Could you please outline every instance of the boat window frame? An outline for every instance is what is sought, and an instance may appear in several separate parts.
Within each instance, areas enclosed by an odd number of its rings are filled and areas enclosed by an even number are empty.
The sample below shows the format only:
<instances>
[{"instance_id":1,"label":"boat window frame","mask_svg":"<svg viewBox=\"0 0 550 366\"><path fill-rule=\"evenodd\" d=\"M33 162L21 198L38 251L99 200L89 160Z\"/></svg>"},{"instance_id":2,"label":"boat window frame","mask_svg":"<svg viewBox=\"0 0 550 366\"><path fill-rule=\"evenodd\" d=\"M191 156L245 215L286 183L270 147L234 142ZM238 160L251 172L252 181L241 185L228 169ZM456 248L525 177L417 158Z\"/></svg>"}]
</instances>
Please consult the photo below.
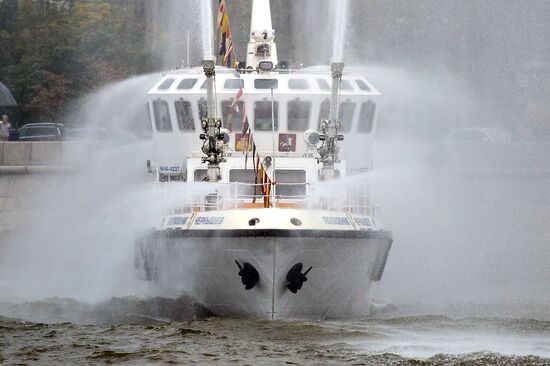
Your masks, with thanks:
<instances>
[{"instance_id":1,"label":"boat window frame","mask_svg":"<svg viewBox=\"0 0 550 366\"><path fill-rule=\"evenodd\" d=\"M357 130L359 133L363 133L370 134L373 130L376 113L376 104L373 100L369 100L362 103L359 113L359 120ZM363 114L365 113L364 110L367 106L371 106L372 110L369 111L367 116L365 116L369 118L367 122L367 120Z\"/></svg>"},{"instance_id":2,"label":"boat window frame","mask_svg":"<svg viewBox=\"0 0 550 366\"><path fill-rule=\"evenodd\" d=\"M322 78L317 78L317 83L320 89L324 91L329 90L331 90L331 87L327 80Z\"/></svg>"},{"instance_id":3,"label":"boat window frame","mask_svg":"<svg viewBox=\"0 0 550 366\"><path fill-rule=\"evenodd\" d=\"M241 100L235 102L235 98L231 98L223 101L219 104L222 112L223 127L227 129L231 132L235 131L239 131L239 128L242 127L242 123L243 115L245 111L245 102ZM235 111L235 106L239 107L240 113L239 111L237 117L239 118L235 119L235 112L234 113L230 124L228 118L229 114L228 111L233 105L233 110ZM237 122L234 127L235 121Z\"/></svg>"},{"instance_id":4,"label":"boat window frame","mask_svg":"<svg viewBox=\"0 0 550 366\"><path fill-rule=\"evenodd\" d=\"M244 89L244 79L238 78L229 78L224 81L224 85L223 88L227 90L235 90ZM239 87L228 87L228 83L232 82L236 82L234 81L239 81Z\"/></svg>"},{"instance_id":5,"label":"boat window frame","mask_svg":"<svg viewBox=\"0 0 550 366\"><path fill-rule=\"evenodd\" d=\"M259 132L266 132L279 131L279 101L273 101L274 109L273 115L274 117L274 121L272 121L270 112L269 119L269 129L258 128L258 120L257 116L258 104L263 103L269 105L269 109L271 109L272 101L265 98L262 100L258 100L254 102L254 131ZM273 127L273 122L275 123Z\"/></svg>"},{"instance_id":6,"label":"boat window frame","mask_svg":"<svg viewBox=\"0 0 550 366\"><path fill-rule=\"evenodd\" d=\"M206 179L208 175L208 169L198 168L193 171L193 182L201 182L205 181L205 177ZM204 174L203 178L199 180L196 179L199 177L198 174ZM200 172L202 173L199 173Z\"/></svg>"},{"instance_id":7,"label":"boat window frame","mask_svg":"<svg viewBox=\"0 0 550 366\"><path fill-rule=\"evenodd\" d=\"M265 79L261 78L258 78L254 79L254 88L257 90L272 90L270 89L277 90L279 87L279 81L278 79L274 79L266 78ZM265 86L268 86L268 84L274 84L269 87L260 86L258 85L262 83L265 82Z\"/></svg>"},{"instance_id":8,"label":"boat window frame","mask_svg":"<svg viewBox=\"0 0 550 366\"><path fill-rule=\"evenodd\" d=\"M153 101L153 110L155 122L155 128L158 133L168 133L173 132L173 127L171 122L171 118L170 107L168 101L158 98ZM162 104L165 108L167 119L167 123L166 125L170 128L160 128L160 112L157 108L158 104Z\"/></svg>"},{"instance_id":9,"label":"boat window frame","mask_svg":"<svg viewBox=\"0 0 550 366\"><path fill-rule=\"evenodd\" d=\"M170 89L174 83L175 82L175 78L166 78L157 88L157 90L162 91L166 91Z\"/></svg>"},{"instance_id":10,"label":"boat window frame","mask_svg":"<svg viewBox=\"0 0 550 366\"><path fill-rule=\"evenodd\" d=\"M304 78L289 78L288 81L288 89L291 90L309 90L310 88L308 80ZM304 83L300 86L292 85L294 83Z\"/></svg>"},{"instance_id":11,"label":"boat window frame","mask_svg":"<svg viewBox=\"0 0 550 366\"><path fill-rule=\"evenodd\" d=\"M183 132L193 132L196 130L194 114L193 113L193 107L191 102L182 98L178 100L174 101L174 106L176 114L178 125L179 130ZM186 116L187 116L187 121L183 121L182 118L185 117L182 113L181 117L178 108L178 103L186 104L188 108ZM185 128L186 124L185 122L189 122L189 117L191 123L186 125L193 128Z\"/></svg>"},{"instance_id":12,"label":"boat window frame","mask_svg":"<svg viewBox=\"0 0 550 366\"><path fill-rule=\"evenodd\" d=\"M282 199L294 200L305 199L307 198L308 190L308 170L301 168L277 168L274 173L278 183L281 185L275 185L275 197ZM284 173L294 173L296 172L303 173L303 180L295 182L285 182L281 180L281 174L284 180ZM297 194L284 194L279 191L282 189L288 189L292 190L298 188L302 190ZM294 185L285 186L285 183Z\"/></svg>"},{"instance_id":13,"label":"boat window frame","mask_svg":"<svg viewBox=\"0 0 550 366\"><path fill-rule=\"evenodd\" d=\"M177 90L190 90L194 88L197 83L199 79L197 78L185 78L181 80L177 87ZM193 84L188 87L182 87L182 84L189 81L194 81L191 83Z\"/></svg>"},{"instance_id":14,"label":"boat window frame","mask_svg":"<svg viewBox=\"0 0 550 366\"><path fill-rule=\"evenodd\" d=\"M197 100L199 123L203 123L202 122L203 119L208 118L208 102L206 98L202 97Z\"/></svg>"},{"instance_id":15,"label":"boat window frame","mask_svg":"<svg viewBox=\"0 0 550 366\"><path fill-rule=\"evenodd\" d=\"M344 79L342 79L340 85L340 90L343 91L354 91L354 89L350 80Z\"/></svg>"},{"instance_id":16,"label":"boat window frame","mask_svg":"<svg viewBox=\"0 0 550 366\"><path fill-rule=\"evenodd\" d=\"M328 120L330 117L330 99L327 98L321 102L319 106L319 117L318 132L322 132L321 126L323 120ZM327 113L325 117L324 112L328 112Z\"/></svg>"},{"instance_id":17,"label":"boat window frame","mask_svg":"<svg viewBox=\"0 0 550 366\"><path fill-rule=\"evenodd\" d=\"M147 125L146 130L150 132L151 131L153 131L153 120L151 116L151 107L149 101L146 102L147 114L147 121L149 122Z\"/></svg>"},{"instance_id":18,"label":"boat window frame","mask_svg":"<svg viewBox=\"0 0 550 366\"><path fill-rule=\"evenodd\" d=\"M344 132L345 133L351 132L351 131L353 127L353 123L357 107L357 103L351 100L352 99L348 99L345 101L340 103L340 117L339 115L341 126L340 131ZM349 124L344 122L344 105L352 105L353 107L351 111L351 117L349 121Z\"/></svg>"},{"instance_id":19,"label":"boat window frame","mask_svg":"<svg viewBox=\"0 0 550 366\"><path fill-rule=\"evenodd\" d=\"M360 79L356 79L355 82L359 89L363 91L369 92L372 90L370 86L365 81Z\"/></svg>"},{"instance_id":20,"label":"boat window frame","mask_svg":"<svg viewBox=\"0 0 550 366\"><path fill-rule=\"evenodd\" d=\"M287 102L287 130L290 132L304 132L308 130L311 123L312 109L312 103L310 100L306 100L298 98L293 99ZM292 109L291 104L307 104L307 117L301 118L307 120L305 127L305 129L299 128L292 128L291 123L292 119L299 119L297 117L291 118L291 113Z\"/></svg>"}]
</instances>

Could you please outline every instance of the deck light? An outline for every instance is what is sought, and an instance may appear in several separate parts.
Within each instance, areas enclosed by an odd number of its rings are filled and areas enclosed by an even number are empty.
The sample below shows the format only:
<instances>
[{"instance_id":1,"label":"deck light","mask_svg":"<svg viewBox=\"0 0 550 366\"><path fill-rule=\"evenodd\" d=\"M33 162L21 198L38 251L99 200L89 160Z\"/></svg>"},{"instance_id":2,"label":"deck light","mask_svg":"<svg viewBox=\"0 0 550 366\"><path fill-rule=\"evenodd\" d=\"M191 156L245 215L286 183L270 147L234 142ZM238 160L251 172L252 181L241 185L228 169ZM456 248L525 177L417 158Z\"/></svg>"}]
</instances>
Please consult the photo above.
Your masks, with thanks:
<instances>
[{"instance_id":1,"label":"deck light","mask_svg":"<svg viewBox=\"0 0 550 366\"><path fill-rule=\"evenodd\" d=\"M259 70L265 72L273 70L274 66L272 61L260 61L258 65Z\"/></svg>"},{"instance_id":2,"label":"deck light","mask_svg":"<svg viewBox=\"0 0 550 366\"><path fill-rule=\"evenodd\" d=\"M304 134L304 140L308 145L312 146L316 146L321 140L320 141L320 136L318 132L314 130L306 130Z\"/></svg>"}]
</instances>

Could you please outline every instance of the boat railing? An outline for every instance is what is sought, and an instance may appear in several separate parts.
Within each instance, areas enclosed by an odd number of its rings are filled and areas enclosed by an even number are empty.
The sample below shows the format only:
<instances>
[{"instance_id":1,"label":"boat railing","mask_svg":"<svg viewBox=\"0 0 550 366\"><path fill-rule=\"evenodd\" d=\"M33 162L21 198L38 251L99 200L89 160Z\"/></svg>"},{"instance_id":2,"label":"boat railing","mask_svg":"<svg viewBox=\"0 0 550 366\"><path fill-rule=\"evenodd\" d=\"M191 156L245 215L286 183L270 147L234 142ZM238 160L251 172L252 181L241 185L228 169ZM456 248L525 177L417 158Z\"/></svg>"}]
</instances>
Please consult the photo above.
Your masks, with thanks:
<instances>
[{"instance_id":1,"label":"boat railing","mask_svg":"<svg viewBox=\"0 0 550 366\"><path fill-rule=\"evenodd\" d=\"M372 216L377 215L377 208L371 204L371 200L367 192L359 192L349 189L344 192L317 192L310 183L276 183L271 185L236 182L229 183L218 183L212 184L212 188L206 195L202 189L200 193L192 194L183 194L179 191L169 193L169 185L165 184L156 185L163 193L162 199L169 201L164 207L171 207L169 214L178 214L192 212L237 209L264 208L275 207L330 211L339 211Z\"/></svg>"}]
</instances>

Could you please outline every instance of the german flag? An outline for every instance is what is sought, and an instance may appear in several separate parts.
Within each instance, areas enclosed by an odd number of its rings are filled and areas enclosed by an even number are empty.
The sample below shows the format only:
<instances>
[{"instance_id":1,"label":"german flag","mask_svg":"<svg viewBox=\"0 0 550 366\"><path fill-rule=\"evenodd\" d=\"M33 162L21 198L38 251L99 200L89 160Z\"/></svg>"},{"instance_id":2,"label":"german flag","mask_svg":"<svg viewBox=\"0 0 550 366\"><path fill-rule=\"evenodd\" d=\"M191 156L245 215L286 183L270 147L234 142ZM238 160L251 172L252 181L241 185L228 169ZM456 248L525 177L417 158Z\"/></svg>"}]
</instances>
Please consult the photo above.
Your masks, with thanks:
<instances>
[{"instance_id":1,"label":"german flag","mask_svg":"<svg viewBox=\"0 0 550 366\"><path fill-rule=\"evenodd\" d=\"M228 18L227 9L225 2L225 0L219 0L218 14L217 18L218 28L220 32L220 36L221 42L219 52L219 56L221 56L222 64L223 66L237 68L237 62L234 56L234 47L231 36L231 31Z\"/></svg>"}]
</instances>

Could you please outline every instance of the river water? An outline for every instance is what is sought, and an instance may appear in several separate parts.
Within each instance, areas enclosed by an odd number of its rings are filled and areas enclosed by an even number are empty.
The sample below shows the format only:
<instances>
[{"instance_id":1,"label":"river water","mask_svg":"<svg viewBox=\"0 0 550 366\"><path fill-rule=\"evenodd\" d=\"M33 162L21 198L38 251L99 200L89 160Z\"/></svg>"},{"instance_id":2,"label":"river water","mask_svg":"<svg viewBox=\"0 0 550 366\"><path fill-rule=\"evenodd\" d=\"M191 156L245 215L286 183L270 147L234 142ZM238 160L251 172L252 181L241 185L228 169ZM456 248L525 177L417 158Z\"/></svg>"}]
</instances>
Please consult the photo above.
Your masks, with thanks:
<instances>
[{"instance_id":1,"label":"river water","mask_svg":"<svg viewBox=\"0 0 550 366\"><path fill-rule=\"evenodd\" d=\"M10 315L15 318L0 317L0 364L85 364L108 363L135 364L225 364L254 365L263 364L344 365L550 365L550 322L527 317L514 318L504 316L509 310L518 313L518 309L500 309L501 317L487 317L482 314L496 309L472 305L451 309L454 315L404 315L420 311L418 306L398 306L388 305L377 308L370 317L355 321L259 321L240 319L222 319L211 316L190 298L182 297L178 299L155 299L115 298L98 305L89 305L68 299L53 299L37 302L12 303L6 302L0 304L0 313ZM550 313L550 308L524 308L524 312L542 319Z\"/></svg>"}]
</instances>

